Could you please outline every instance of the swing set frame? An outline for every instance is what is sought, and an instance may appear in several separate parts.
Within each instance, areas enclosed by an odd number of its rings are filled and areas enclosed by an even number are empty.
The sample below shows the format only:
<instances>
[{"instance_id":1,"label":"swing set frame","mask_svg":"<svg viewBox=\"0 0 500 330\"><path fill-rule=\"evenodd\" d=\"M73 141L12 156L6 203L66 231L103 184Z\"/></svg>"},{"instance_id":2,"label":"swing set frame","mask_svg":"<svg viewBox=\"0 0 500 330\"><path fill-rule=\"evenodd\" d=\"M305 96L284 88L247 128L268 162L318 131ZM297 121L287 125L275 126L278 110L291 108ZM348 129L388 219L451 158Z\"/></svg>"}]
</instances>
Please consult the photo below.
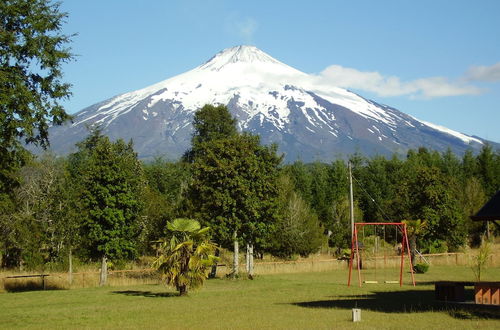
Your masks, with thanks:
<instances>
[{"instance_id":1,"label":"swing set frame","mask_svg":"<svg viewBox=\"0 0 500 330\"><path fill-rule=\"evenodd\" d=\"M358 238L358 227L362 228L365 226L370 226L385 225L394 226L402 233L401 252L400 275L399 283L401 287L403 284L403 275L404 261L405 249L407 251L410 269L412 283L414 287L415 284L414 274L410 251L406 225L405 223L387 222L369 222L365 223L355 223L354 225L351 246L351 251L349 265L349 271L348 286L351 286L351 281L352 269L355 256L356 256L359 287L362 287L360 263L359 243Z\"/></svg>"}]
</instances>

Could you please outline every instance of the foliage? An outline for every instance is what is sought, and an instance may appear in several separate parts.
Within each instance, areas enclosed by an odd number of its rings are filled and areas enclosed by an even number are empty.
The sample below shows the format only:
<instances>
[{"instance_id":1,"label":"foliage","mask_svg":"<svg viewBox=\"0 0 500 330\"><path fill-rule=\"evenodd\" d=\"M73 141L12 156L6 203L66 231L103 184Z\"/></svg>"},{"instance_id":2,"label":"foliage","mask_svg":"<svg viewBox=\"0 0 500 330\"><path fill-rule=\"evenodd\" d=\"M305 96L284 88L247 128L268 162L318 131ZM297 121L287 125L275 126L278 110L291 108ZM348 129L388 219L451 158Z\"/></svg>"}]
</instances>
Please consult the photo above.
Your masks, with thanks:
<instances>
[{"instance_id":1,"label":"foliage","mask_svg":"<svg viewBox=\"0 0 500 330\"><path fill-rule=\"evenodd\" d=\"M474 274L475 279L477 282L481 281L481 277L485 267L487 266L488 260L491 254L491 244L488 240L483 237L483 241L478 250L477 255L471 256L471 268Z\"/></svg>"},{"instance_id":2,"label":"foliage","mask_svg":"<svg viewBox=\"0 0 500 330\"><path fill-rule=\"evenodd\" d=\"M48 128L50 124L59 125L69 118L59 101L70 96L70 85L62 82L62 64L74 58L67 46L71 37L60 32L67 14L59 12L59 3L52 4L49 0L7 0L0 2L0 141L0 193L5 193L12 185L15 178L12 173L25 163L25 154L21 141L47 147L49 143L48 138Z\"/></svg>"},{"instance_id":3,"label":"foliage","mask_svg":"<svg viewBox=\"0 0 500 330\"><path fill-rule=\"evenodd\" d=\"M424 248L421 252L432 254L440 253L444 253L448 252L448 246L446 242L447 241L439 240L429 240L423 244Z\"/></svg>"},{"instance_id":4,"label":"foliage","mask_svg":"<svg viewBox=\"0 0 500 330\"><path fill-rule=\"evenodd\" d=\"M78 151L70 156L70 172L73 180L78 183L78 195L80 202L78 206L82 220L82 228L87 251L94 257L100 257L104 256L114 259L130 258L136 255L135 239L138 233L138 217L142 207L140 198L144 184L142 168L136 154L133 150L132 143L125 144L121 139L113 143L106 137L102 135L99 129L94 129L86 140L78 144Z\"/></svg>"},{"instance_id":5,"label":"foliage","mask_svg":"<svg viewBox=\"0 0 500 330\"><path fill-rule=\"evenodd\" d=\"M485 223L482 222L472 221L470 217L478 212L482 206L486 203L487 199L483 188L479 179L474 176L464 179L463 188L460 195L459 193L460 204L462 207L463 216L470 243L474 246L479 246L484 231Z\"/></svg>"},{"instance_id":6,"label":"foliage","mask_svg":"<svg viewBox=\"0 0 500 330\"><path fill-rule=\"evenodd\" d=\"M154 261L153 266L161 273L167 284L175 287L181 296L187 294L189 289L194 289L202 286L210 268L219 259L213 255L217 247L210 242L207 235L209 230L208 226L202 229L198 221L190 219L179 218L167 223L167 228L169 235L162 245L162 254Z\"/></svg>"},{"instance_id":7,"label":"foliage","mask_svg":"<svg viewBox=\"0 0 500 330\"><path fill-rule=\"evenodd\" d=\"M192 180L188 189L188 197L193 216L203 224L212 227L214 240L223 247L229 247L233 241L233 235L236 231L245 242L254 244L257 249L265 245L265 237L271 230L277 216L277 184L278 168L281 158L276 156L276 147L260 146L259 137L246 134L241 134L204 143L199 148L204 151L199 153L192 164Z\"/></svg>"},{"instance_id":8,"label":"foliage","mask_svg":"<svg viewBox=\"0 0 500 330\"><path fill-rule=\"evenodd\" d=\"M162 158L156 158L153 162L143 164L144 174L147 184L143 192L142 197L144 208L141 214L141 232L139 237L140 253L149 253L153 252L151 242L157 241L164 236L167 222L172 220L178 216L183 203L183 194L186 188L189 177L189 169L188 164L181 162L170 162L166 161Z\"/></svg>"},{"instance_id":9,"label":"foliage","mask_svg":"<svg viewBox=\"0 0 500 330\"><path fill-rule=\"evenodd\" d=\"M279 199L280 207L280 217L275 225L274 232L271 238L272 244L270 249L271 253L277 256L290 259L293 255L298 254L304 257L319 250L324 240L323 229L316 216L310 209L303 199L295 192L293 184L288 177L282 176L279 180L280 195Z\"/></svg>"},{"instance_id":10,"label":"foliage","mask_svg":"<svg viewBox=\"0 0 500 330\"><path fill-rule=\"evenodd\" d=\"M186 152L183 157L186 161L191 162L196 158L199 152L202 152L203 144L211 141L229 137L237 134L236 123L236 119L232 117L226 106L222 105L216 106L206 104L194 114L193 125L194 130L191 141L191 149Z\"/></svg>"},{"instance_id":11,"label":"foliage","mask_svg":"<svg viewBox=\"0 0 500 330\"><path fill-rule=\"evenodd\" d=\"M414 171L406 175L400 185L396 188L397 194L392 202L393 212L395 216L402 215L407 219L412 220L423 219L427 224L423 235L425 239L435 240L438 239L445 240L451 249L456 249L464 244L466 236L465 227L462 214L459 207L456 187L457 183L453 178L444 176L438 168L416 165ZM404 164L410 167L415 164Z\"/></svg>"},{"instance_id":12,"label":"foliage","mask_svg":"<svg viewBox=\"0 0 500 330\"><path fill-rule=\"evenodd\" d=\"M429 268L429 265L425 263L417 263L414 267L415 272L419 274L423 274L427 272Z\"/></svg>"},{"instance_id":13,"label":"foliage","mask_svg":"<svg viewBox=\"0 0 500 330\"><path fill-rule=\"evenodd\" d=\"M9 233L7 237L6 248L10 257L3 260L6 266L22 265L29 269L34 269L44 263L58 261L64 253L67 246L73 241L76 226L70 204L71 198L67 183L67 174L65 160L57 159L52 154L45 154L37 161L32 161L19 171L20 185L15 191L15 198L18 206L16 211L10 214L4 225L4 230Z\"/></svg>"},{"instance_id":14,"label":"foliage","mask_svg":"<svg viewBox=\"0 0 500 330\"><path fill-rule=\"evenodd\" d=\"M230 138L217 140L204 145L204 154L196 159L192 167L193 179L190 192L197 216L213 226L216 239L226 246L231 244L233 231L241 232L244 237L258 244L259 236L267 233L267 225L271 225L275 214L277 190L276 186L277 168L280 160L275 154L275 149L267 147L260 146L258 137L247 135L239 135Z\"/></svg>"}]
</instances>

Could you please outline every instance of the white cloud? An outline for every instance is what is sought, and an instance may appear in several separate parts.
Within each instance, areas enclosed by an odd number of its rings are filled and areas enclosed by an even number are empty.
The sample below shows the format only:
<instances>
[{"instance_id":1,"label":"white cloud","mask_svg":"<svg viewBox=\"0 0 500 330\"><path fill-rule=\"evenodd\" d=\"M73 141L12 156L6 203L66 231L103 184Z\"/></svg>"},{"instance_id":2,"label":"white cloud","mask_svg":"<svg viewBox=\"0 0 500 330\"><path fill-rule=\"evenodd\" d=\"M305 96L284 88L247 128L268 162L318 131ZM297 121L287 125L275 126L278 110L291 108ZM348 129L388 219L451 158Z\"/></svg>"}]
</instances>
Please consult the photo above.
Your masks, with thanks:
<instances>
[{"instance_id":1,"label":"white cloud","mask_svg":"<svg viewBox=\"0 0 500 330\"><path fill-rule=\"evenodd\" d=\"M473 66L466 72L465 77L467 80L476 81L493 82L500 81L500 62L490 66Z\"/></svg>"},{"instance_id":2,"label":"white cloud","mask_svg":"<svg viewBox=\"0 0 500 330\"><path fill-rule=\"evenodd\" d=\"M250 42L252 39L258 27L258 25L257 21L252 18L245 18L245 19L241 21L236 23L236 26L239 34L246 42Z\"/></svg>"},{"instance_id":3,"label":"white cloud","mask_svg":"<svg viewBox=\"0 0 500 330\"><path fill-rule=\"evenodd\" d=\"M482 90L472 85L459 81L451 81L444 77L434 77L424 78L408 81L401 81L400 77L392 76L384 76L378 72L364 72L352 68L348 68L337 65L333 65L328 67L320 73L319 79L327 83L350 89L357 89L374 93L380 96L384 97L408 95L412 97L429 98L464 95L473 95L480 94Z\"/></svg>"},{"instance_id":4,"label":"white cloud","mask_svg":"<svg viewBox=\"0 0 500 330\"><path fill-rule=\"evenodd\" d=\"M226 27L229 32L230 33L239 37L243 43L247 44L251 44L254 36L258 28L258 22L254 18L250 17L244 17L239 14L235 12L230 14L226 17Z\"/></svg>"}]
</instances>

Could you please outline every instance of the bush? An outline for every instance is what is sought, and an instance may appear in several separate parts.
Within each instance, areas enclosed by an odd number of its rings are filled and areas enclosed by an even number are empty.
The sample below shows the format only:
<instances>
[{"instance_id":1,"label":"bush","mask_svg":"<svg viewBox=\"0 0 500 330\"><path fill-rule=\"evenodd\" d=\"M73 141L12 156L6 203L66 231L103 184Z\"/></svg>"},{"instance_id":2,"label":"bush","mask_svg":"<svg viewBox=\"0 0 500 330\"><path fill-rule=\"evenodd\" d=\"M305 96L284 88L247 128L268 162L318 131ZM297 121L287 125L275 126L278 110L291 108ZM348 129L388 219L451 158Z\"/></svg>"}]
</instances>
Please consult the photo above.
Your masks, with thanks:
<instances>
[{"instance_id":1,"label":"bush","mask_svg":"<svg viewBox=\"0 0 500 330\"><path fill-rule=\"evenodd\" d=\"M448 252L448 246L446 242L441 240L434 240L436 241L429 242L426 249L424 249L424 251L427 250L426 252L430 254L440 253L444 253Z\"/></svg>"},{"instance_id":2,"label":"bush","mask_svg":"<svg viewBox=\"0 0 500 330\"><path fill-rule=\"evenodd\" d=\"M429 268L429 265L424 263L419 263L414 266L414 271L417 273L422 274L427 272Z\"/></svg>"}]
</instances>

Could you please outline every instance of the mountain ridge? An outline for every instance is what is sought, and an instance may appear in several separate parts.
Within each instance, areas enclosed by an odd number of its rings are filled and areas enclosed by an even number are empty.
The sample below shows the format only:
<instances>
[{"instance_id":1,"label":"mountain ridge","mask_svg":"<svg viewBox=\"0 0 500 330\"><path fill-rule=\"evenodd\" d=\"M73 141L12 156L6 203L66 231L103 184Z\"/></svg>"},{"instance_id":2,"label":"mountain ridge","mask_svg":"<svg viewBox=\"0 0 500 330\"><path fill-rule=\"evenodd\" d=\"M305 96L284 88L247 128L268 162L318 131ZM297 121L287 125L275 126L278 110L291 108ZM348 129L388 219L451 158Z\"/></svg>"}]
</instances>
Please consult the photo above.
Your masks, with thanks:
<instances>
[{"instance_id":1,"label":"mountain ridge","mask_svg":"<svg viewBox=\"0 0 500 330\"><path fill-rule=\"evenodd\" d=\"M166 154L168 158L176 159L189 147L192 130L191 122L195 111L205 104L225 104L238 121L238 129L260 134L263 144L278 143L280 151L284 153L287 161L293 161L300 158L305 161L316 160L330 161L340 154L348 155L358 150L368 155L380 154L387 155L395 153L404 154L407 150L423 146L440 151L450 148L459 155L468 149L479 150L486 140L454 131L438 125L419 120L392 107L375 102L350 91L334 86L329 86L317 76L304 73L277 60L254 46L237 46L220 51L210 59L194 69L138 90L118 95L88 107L75 114L73 123L59 127L52 127L50 132L52 148L56 153L71 153L74 144L86 136L86 125L100 125L105 133L113 139L122 138L126 140L132 139L139 156L143 158Z\"/></svg>"}]
</instances>

